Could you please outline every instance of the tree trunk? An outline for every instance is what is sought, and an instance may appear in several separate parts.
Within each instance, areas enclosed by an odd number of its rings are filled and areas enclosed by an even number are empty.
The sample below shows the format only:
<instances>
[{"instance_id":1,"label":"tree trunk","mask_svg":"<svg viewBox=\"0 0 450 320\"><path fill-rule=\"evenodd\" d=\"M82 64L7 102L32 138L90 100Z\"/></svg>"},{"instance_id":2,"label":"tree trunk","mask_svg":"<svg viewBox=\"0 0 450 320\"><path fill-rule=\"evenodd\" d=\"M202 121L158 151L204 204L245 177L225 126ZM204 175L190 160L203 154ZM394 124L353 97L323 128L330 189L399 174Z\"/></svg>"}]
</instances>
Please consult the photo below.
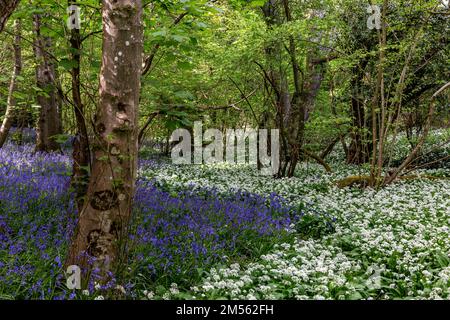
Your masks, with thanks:
<instances>
[{"instance_id":1,"label":"tree trunk","mask_svg":"<svg viewBox=\"0 0 450 320\"><path fill-rule=\"evenodd\" d=\"M313 59L312 56L319 54L315 50L307 55L307 59L305 76L302 85L299 84L299 73L294 71L299 68L295 56L295 45L291 45L291 58L296 90L295 90L291 104L292 108L291 114L288 120L287 127L289 146L289 161L286 176L291 177L294 175L297 164L300 160L300 155L304 144L305 136L305 127L310 115L314 108L316 98L321 86L324 76L325 65L326 60L320 59Z\"/></svg>"},{"instance_id":2,"label":"tree trunk","mask_svg":"<svg viewBox=\"0 0 450 320\"><path fill-rule=\"evenodd\" d=\"M7 21L19 3L21 1L17 0L0 0L0 32L2 32Z\"/></svg>"},{"instance_id":3,"label":"tree trunk","mask_svg":"<svg viewBox=\"0 0 450 320\"><path fill-rule=\"evenodd\" d=\"M103 0L102 14L103 18L103 55L100 79L100 100L95 119L95 129L97 136L93 146L94 154L92 170L87 193L87 200L80 215L77 228L66 263L70 265L78 265L86 270L98 267L104 280L108 271L113 271L118 265L119 253L128 233L128 224L131 217L137 167L138 133L138 125L137 121L143 46L143 30L141 26L142 2L129 0ZM88 263L88 256L94 259L93 265Z\"/></svg>"},{"instance_id":4,"label":"tree trunk","mask_svg":"<svg viewBox=\"0 0 450 320\"><path fill-rule=\"evenodd\" d=\"M83 208L84 202L84 198L86 194L89 177L89 167L91 163L89 144L89 139L85 120L84 107L81 96L80 83L81 44L82 44L80 33L80 30L75 28L71 30L70 42L72 55L72 60L75 64L71 71L72 81L72 95L77 131L76 136L73 142L73 171L71 184L75 190L75 194L77 206L80 213ZM77 1L69 0L67 5L76 5Z\"/></svg>"},{"instance_id":5,"label":"tree trunk","mask_svg":"<svg viewBox=\"0 0 450 320\"><path fill-rule=\"evenodd\" d=\"M291 100L287 75L281 65L281 60L282 41L278 39L272 41L265 49L265 53L267 61L267 72L263 70L265 73L266 81L272 89L275 96L276 119L276 123L280 131L281 139L280 157L281 163L277 177L285 176L290 157L288 137L286 125L291 117ZM267 28L272 29L281 24L281 16L279 4L276 0L268 0L265 4L262 9Z\"/></svg>"},{"instance_id":6,"label":"tree trunk","mask_svg":"<svg viewBox=\"0 0 450 320\"><path fill-rule=\"evenodd\" d=\"M61 100L57 91L55 64L51 60L49 51L52 45L51 38L41 35L41 16L35 13L34 18L35 42L34 47L35 54L37 61L36 76L37 86L44 94L38 92L37 102L40 107L39 119L37 129L37 134L36 151L42 151L47 152L59 150L60 147L54 138L54 136L62 133L61 116Z\"/></svg>"},{"instance_id":7,"label":"tree trunk","mask_svg":"<svg viewBox=\"0 0 450 320\"><path fill-rule=\"evenodd\" d=\"M351 109L350 111L352 119L351 142L348 150L346 162L349 164L354 164L358 165L366 163L370 161L370 150L372 150L372 143L370 139L371 122L366 119L365 107L360 98L359 85L363 76L362 72L358 72L358 68L355 68L354 74L357 74L352 82L353 93L351 99Z\"/></svg>"},{"instance_id":8,"label":"tree trunk","mask_svg":"<svg viewBox=\"0 0 450 320\"><path fill-rule=\"evenodd\" d=\"M319 91L324 75L324 65L328 60L328 58L315 58L320 56L320 49L310 49L307 57L306 70L302 73L297 57L297 50L296 41L293 36L288 36L289 44L288 50L292 72L292 78L294 90L292 94L289 91L289 79L287 75L283 70L280 59L282 58L281 50L282 42L275 40L270 46L266 48L266 53L269 63L269 70L266 74L266 78L276 95L277 119L277 124L280 130L281 136L281 155L280 153L281 164L279 172L277 176L280 177L286 176L293 177L297 163L300 161L301 152L304 141L304 135L305 125L314 106L316 97ZM268 0L263 8L263 13L268 28L272 28L282 23L282 17L280 11L283 10L285 18L288 23L293 21L289 0L282 0L281 4L275 0ZM273 61L277 61L279 66L275 67Z\"/></svg>"},{"instance_id":9,"label":"tree trunk","mask_svg":"<svg viewBox=\"0 0 450 320\"><path fill-rule=\"evenodd\" d=\"M4 145L13 122L14 118L17 113L16 99L14 98L14 94L17 89L17 78L20 74L22 69L21 44L21 24L19 20L16 20L15 25L14 53L14 69L10 84L7 102L7 106L4 119L2 125L0 129L0 148Z\"/></svg>"}]
</instances>

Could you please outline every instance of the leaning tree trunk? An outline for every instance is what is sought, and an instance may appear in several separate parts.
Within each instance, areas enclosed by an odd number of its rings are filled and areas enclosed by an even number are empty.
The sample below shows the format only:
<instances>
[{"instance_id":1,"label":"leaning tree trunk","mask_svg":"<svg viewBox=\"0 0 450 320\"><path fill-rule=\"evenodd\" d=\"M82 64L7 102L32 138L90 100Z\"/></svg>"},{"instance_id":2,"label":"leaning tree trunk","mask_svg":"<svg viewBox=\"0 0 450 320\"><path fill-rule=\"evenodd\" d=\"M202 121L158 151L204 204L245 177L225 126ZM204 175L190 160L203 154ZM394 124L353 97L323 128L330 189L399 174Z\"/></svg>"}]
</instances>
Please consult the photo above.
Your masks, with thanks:
<instances>
[{"instance_id":1,"label":"leaning tree trunk","mask_svg":"<svg viewBox=\"0 0 450 320\"><path fill-rule=\"evenodd\" d=\"M435 112L436 104L436 98L444 92L450 88L450 82L448 82L432 95L429 108L427 117L422 135L414 148L400 166L394 170L394 171L384 178L383 185L388 185L395 181L405 168L414 160L424 144L426 140L431 129L432 121Z\"/></svg>"},{"instance_id":2,"label":"leaning tree trunk","mask_svg":"<svg viewBox=\"0 0 450 320\"><path fill-rule=\"evenodd\" d=\"M142 2L130 0L103 0L102 14L103 18L103 55L100 79L100 101L95 118L95 129L97 137L93 143L94 157L85 205L79 216L77 228L66 263L70 265L77 265L88 271L95 267L99 269L104 281L108 271L114 271L118 264L120 248L126 237L131 216L137 166L138 135L138 126L137 121L143 46L143 30L141 26ZM88 263L88 257L94 260L93 264Z\"/></svg>"},{"instance_id":3,"label":"leaning tree trunk","mask_svg":"<svg viewBox=\"0 0 450 320\"><path fill-rule=\"evenodd\" d=\"M35 42L34 47L35 55L37 60L36 77L37 87L45 94L39 93L37 97L37 102L40 108L37 131L36 151L43 151L47 152L59 150L59 145L54 138L56 135L61 134L61 100L57 91L56 74L55 66L51 59L49 51L52 45L50 37L41 36L41 16L35 13L34 18Z\"/></svg>"},{"instance_id":4,"label":"leaning tree trunk","mask_svg":"<svg viewBox=\"0 0 450 320\"><path fill-rule=\"evenodd\" d=\"M2 32L7 21L19 3L21 1L17 0L0 0L0 32Z\"/></svg>"},{"instance_id":5,"label":"leaning tree trunk","mask_svg":"<svg viewBox=\"0 0 450 320\"><path fill-rule=\"evenodd\" d=\"M16 99L14 98L14 94L17 88L17 78L20 74L22 69L21 44L21 25L19 20L16 20L15 25L14 53L14 69L10 84L7 102L7 106L4 119L2 124L0 128L0 148L4 145L13 122L15 116L17 107L16 104Z\"/></svg>"}]
</instances>

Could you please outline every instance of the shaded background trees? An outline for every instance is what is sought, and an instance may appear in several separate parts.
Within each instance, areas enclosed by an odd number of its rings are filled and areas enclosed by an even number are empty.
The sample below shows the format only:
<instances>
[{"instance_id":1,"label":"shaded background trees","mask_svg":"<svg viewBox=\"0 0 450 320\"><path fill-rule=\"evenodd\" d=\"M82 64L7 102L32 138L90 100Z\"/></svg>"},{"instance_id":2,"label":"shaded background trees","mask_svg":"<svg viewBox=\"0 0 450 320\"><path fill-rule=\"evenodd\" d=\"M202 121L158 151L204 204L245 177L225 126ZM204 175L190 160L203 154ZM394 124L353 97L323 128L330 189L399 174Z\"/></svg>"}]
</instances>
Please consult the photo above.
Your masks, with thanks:
<instances>
[{"instance_id":1,"label":"shaded background trees","mask_svg":"<svg viewBox=\"0 0 450 320\"><path fill-rule=\"evenodd\" d=\"M179 127L191 127L194 120L203 120L205 127L278 127L282 134L282 166L278 176L293 176L297 162L308 158L322 163L337 144L344 149L348 163L363 164L373 160L374 144L374 134L381 135L381 115L373 105L379 62L379 31L367 29L367 2L358 0L350 1L223 1L213 2L197 0L180 3L176 1L144 3L144 51L142 85L140 101L140 139L170 149L168 138L173 130ZM14 14L17 19L25 17L22 47L24 54L24 86L28 92L23 89L16 93L18 105L24 104L24 123L40 128L38 138L46 135L61 138L60 117L66 134L74 135L74 183L80 200L85 192L91 163L89 141L94 137L93 118L99 97L95 83L100 70L100 5L96 3L79 3L83 18L80 30L67 28L65 6L49 0L40 0L33 9L21 4ZM413 148L425 122L429 98L447 78L448 41L445 8L439 5L440 1L387 1L386 6L386 31L385 56L382 73L385 103L394 100L384 130L406 133ZM35 53L37 64L36 85L30 81L31 48ZM12 70L12 50L4 53L2 69ZM9 41L13 40L14 31L12 21L0 37ZM49 143L38 143L38 149L57 150L57 144L49 139ZM437 112L448 123L447 107L438 102ZM389 164L389 147L385 154L383 164ZM68 1L67 5L76 5L77 1ZM43 108L31 108L34 102ZM29 17L34 17L34 28L30 22ZM5 90L1 94L6 98L9 93ZM10 77L1 81L10 84ZM19 126L17 118L12 126Z\"/></svg>"}]
</instances>

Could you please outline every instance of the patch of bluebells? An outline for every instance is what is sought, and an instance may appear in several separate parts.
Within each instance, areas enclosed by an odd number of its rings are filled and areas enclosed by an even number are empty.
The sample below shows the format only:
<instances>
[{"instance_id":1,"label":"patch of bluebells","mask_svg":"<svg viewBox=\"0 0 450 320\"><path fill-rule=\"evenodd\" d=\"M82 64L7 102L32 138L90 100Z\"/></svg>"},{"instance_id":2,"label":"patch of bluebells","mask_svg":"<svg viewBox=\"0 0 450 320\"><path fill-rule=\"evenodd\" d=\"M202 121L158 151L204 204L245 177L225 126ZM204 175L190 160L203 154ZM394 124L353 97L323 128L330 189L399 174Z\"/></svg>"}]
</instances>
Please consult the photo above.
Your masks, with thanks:
<instances>
[{"instance_id":1,"label":"patch of bluebells","mask_svg":"<svg viewBox=\"0 0 450 320\"><path fill-rule=\"evenodd\" d=\"M34 153L31 144L19 146L7 143L0 151L0 290L0 294L17 298L36 298L55 297L62 292L63 277L62 262L67 244L72 234L75 224L76 212L72 196L69 191L70 179L68 173L70 162L67 156L59 154Z\"/></svg>"},{"instance_id":2,"label":"patch of bluebells","mask_svg":"<svg viewBox=\"0 0 450 320\"><path fill-rule=\"evenodd\" d=\"M157 278L159 284L187 280L191 281L200 275L199 271L218 263L225 262L231 257L244 259L250 257L255 247L270 244L289 233L289 226L301 217L296 210L286 205L283 199L275 194L265 197L242 191L223 194L213 189L191 189L174 192L161 190L152 180L139 179L137 189L134 214L129 244L130 253L127 268L129 272L123 275L124 288L130 297L136 296L132 291L141 287L154 285ZM63 266L64 257L75 227L77 214L70 187L71 160L68 154L58 154L34 153L34 146L30 144L20 146L8 143L0 151L0 296L13 298L40 299L72 299L81 295L66 289ZM96 288L92 280L89 285L89 294L97 290L114 288L119 282L112 275L109 283ZM141 165L158 165L149 161L141 161Z\"/></svg>"},{"instance_id":3,"label":"patch of bluebells","mask_svg":"<svg viewBox=\"0 0 450 320\"><path fill-rule=\"evenodd\" d=\"M139 266L135 271L152 279L160 279L168 276L172 282L176 279L177 284L183 284L184 280L195 278L199 270L221 262L225 262L230 258L247 258L255 245L268 244L287 235L291 226L300 216L294 209L286 205L283 199L275 194L265 197L240 190L229 194L222 194L214 189L189 189L171 193L160 189L150 180L139 180L135 204L135 228L131 237L136 259Z\"/></svg>"}]
</instances>

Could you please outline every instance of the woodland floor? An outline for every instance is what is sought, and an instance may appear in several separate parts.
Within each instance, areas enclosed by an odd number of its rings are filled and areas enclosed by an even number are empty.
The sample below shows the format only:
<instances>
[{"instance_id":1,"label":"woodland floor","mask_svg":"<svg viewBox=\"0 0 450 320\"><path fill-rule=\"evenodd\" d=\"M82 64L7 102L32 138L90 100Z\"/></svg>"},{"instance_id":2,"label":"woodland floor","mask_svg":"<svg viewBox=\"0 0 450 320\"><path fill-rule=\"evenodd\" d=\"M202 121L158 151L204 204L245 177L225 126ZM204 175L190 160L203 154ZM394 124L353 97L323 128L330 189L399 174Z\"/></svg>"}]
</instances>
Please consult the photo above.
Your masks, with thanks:
<instances>
[{"instance_id":1,"label":"woodland floor","mask_svg":"<svg viewBox=\"0 0 450 320\"><path fill-rule=\"evenodd\" d=\"M450 172L449 168L423 170L418 173L428 177L401 181L379 191L354 188L338 189L335 181L353 175L365 174L364 169L343 164L338 150L329 159L334 171L328 174L317 164L302 163L293 179L275 179L261 175L249 166L212 165L206 166L175 166L143 149L140 165L135 217L129 243L130 252L128 268L106 285L100 286L94 279L84 291L68 291L65 287L63 264L66 248L75 224L76 212L70 191L70 156L66 154L33 154L31 145L17 146L11 143L0 149L0 298L68 299L99 299L111 297L137 299L218 299L387 299L450 298Z\"/></svg>"}]
</instances>

